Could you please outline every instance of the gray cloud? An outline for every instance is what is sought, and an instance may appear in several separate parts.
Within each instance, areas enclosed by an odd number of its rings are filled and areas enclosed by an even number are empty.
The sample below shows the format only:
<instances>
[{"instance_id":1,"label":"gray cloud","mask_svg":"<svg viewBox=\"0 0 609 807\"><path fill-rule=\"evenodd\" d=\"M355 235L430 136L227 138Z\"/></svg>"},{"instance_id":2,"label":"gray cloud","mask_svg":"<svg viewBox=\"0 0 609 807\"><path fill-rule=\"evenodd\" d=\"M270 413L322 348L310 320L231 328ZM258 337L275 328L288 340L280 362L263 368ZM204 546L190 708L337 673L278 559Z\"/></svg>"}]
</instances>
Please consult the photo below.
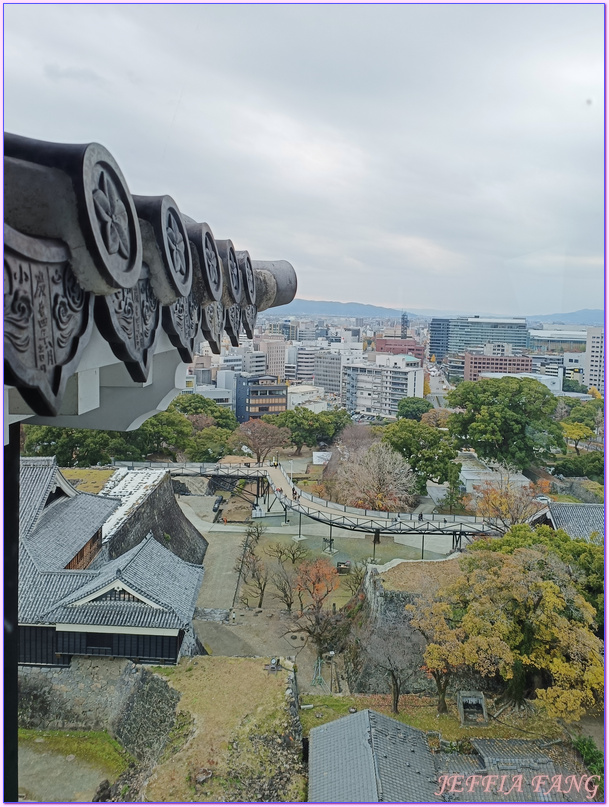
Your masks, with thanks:
<instances>
[{"instance_id":1,"label":"gray cloud","mask_svg":"<svg viewBox=\"0 0 609 807\"><path fill-rule=\"evenodd\" d=\"M602 306L603 279L603 7L593 5L378 5L54 5L5 7L5 128L40 139L103 142L117 158L134 193L170 193L187 214L208 221L218 237L229 237L258 258L287 258L298 270L300 296L410 307L459 308L517 315Z\"/></svg>"}]
</instances>

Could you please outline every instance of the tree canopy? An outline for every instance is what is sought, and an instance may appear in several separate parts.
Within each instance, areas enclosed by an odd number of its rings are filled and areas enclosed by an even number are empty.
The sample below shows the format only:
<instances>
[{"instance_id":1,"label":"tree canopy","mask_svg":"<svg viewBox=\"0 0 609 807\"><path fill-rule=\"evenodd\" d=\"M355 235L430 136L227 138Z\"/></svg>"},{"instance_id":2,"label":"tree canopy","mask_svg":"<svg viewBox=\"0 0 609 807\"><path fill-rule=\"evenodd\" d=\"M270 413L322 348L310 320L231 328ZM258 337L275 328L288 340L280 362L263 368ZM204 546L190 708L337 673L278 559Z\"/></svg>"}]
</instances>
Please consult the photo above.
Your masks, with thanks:
<instances>
[{"instance_id":1,"label":"tree canopy","mask_svg":"<svg viewBox=\"0 0 609 807\"><path fill-rule=\"evenodd\" d=\"M604 612L604 547L601 539L596 542L592 540L573 539L563 530L554 530L543 524L534 528L527 524L514 525L502 538L475 541L471 546L471 551L491 551L509 554L520 548L534 548L541 545L557 556L572 569L572 578L577 588L596 611L597 636L603 636Z\"/></svg>"},{"instance_id":2,"label":"tree canopy","mask_svg":"<svg viewBox=\"0 0 609 807\"><path fill-rule=\"evenodd\" d=\"M469 496L467 502L470 509L474 509L477 515L492 520L496 530L502 533L506 532L515 524L524 523L547 505L535 499L537 495L548 493L550 486L546 481L536 484L531 483L523 485L514 480L510 470L506 468L499 468L499 480L495 482L485 482L474 487L474 493Z\"/></svg>"},{"instance_id":3,"label":"tree canopy","mask_svg":"<svg viewBox=\"0 0 609 807\"><path fill-rule=\"evenodd\" d=\"M510 698L517 702L533 694L544 703L550 715L575 721L586 711L602 702L604 688L602 643L593 633L594 610L574 586L569 569L555 554L542 547L519 548L508 554L480 550L466 554L461 562L462 575L454 584L409 608L412 613L412 625L422 632L428 642L424 656L426 667L437 683L440 711L445 711L445 692L451 677L461 669L473 669L486 678L498 675L506 681Z\"/></svg>"},{"instance_id":4,"label":"tree canopy","mask_svg":"<svg viewBox=\"0 0 609 807\"><path fill-rule=\"evenodd\" d=\"M295 447L297 455L301 452L303 445L314 446L321 442L330 443L344 427L352 421L345 409L315 413L305 407L296 407L295 409L286 411L277 415L263 415L263 420L274 425L289 429L290 440Z\"/></svg>"},{"instance_id":5,"label":"tree canopy","mask_svg":"<svg viewBox=\"0 0 609 807\"><path fill-rule=\"evenodd\" d=\"M238 425L235 415L231 410L220 406L214 401L201 395L197 394L184 393L176 397L168 407L168 411L176 411L186 415L194 416L203 414L213 419L214 423L212 424L224 429L234 431Z\"/></svg>"},{"instance_id":6,"label":"tree canopy","mask_svg":"<svg viewBox=\"0 0 609 807\"><path fill-rule=\"evenodd\" d=\"M572 455L564 457L558 457L555 461L553 471L555 475L562 475L568 477L581 477L586 476L592 480L602 484L604 479L604 451L595 451L578 456Z\"/></svg>"},{"instance_id":7,"label":"tree canopy","mask_svg":"<svg viewBox=\"0 0 609 807\"><path fill-rule=\"evenodd\" d=\"M219 428L215 426L210 426L197 432L188 442L186 453L190 462L216 462L223 457L227 453L232 433L230 430Z\"/></svg>"},{"instance_id":8,"label":"tree canopy","mask_svg":"<svg viewBox=\"0 0 609 807\"><path fill-rule=\"evenodd\" d=\"M100 464L105 465L110 463L112 458L128 460L140 460L142 456L140 448L133 441L133 432L128 433L82 429L76 429L24 424L25 440L23 451L24 456L56 456L58 464L62 467L83 467Z\"/></svg>"},{"instance_id":9,"label":"tree canopy","mask_svg":"<svg viewBox=\"0 0 609 807\"><path fill-rule=\"evenodd\" d=\"M400 418L410 419L419 421L421 420L421 416L433 408L433 405L427 400L423 398L405 397L398 402L397 417Z\"/></svg>"},{"instance_id":10,"label":"tree canopy","mask_svg":"<svg viewBox=\"0 0 609 807\"><path fill-rule=\"evenodd\" d=\"M36 456L55 455L59 465L64 467L109 464L113 459L137 461L144 460L151 454L166 456L175 459L177 452L184 452L191 461L215 461L225 453L227 439L237 426L236 418L232 412L219 406L211 400L199 395L183 394L174 399L166 411L149 418L136 430L125 432L85 429L76 429L24 424L23 429L25 435L24 454Z\"/></svg>"},{"instance_id":11,"label":"tree canopy","mask_svg":"<svg viewBox=\"0 0 609 807\"><path fill-rule=\"evenodd\" d=\"M356 507L381 511L396 512L408 512L415 502L415 491L416 479L408 463L402 455L385 443L377 442L367 449L363 448L349 453L348 459L340 464L334 480L334 485L337 492L337 500L341 503Z\"/></svg>"},{"instance_id":12,"label":"tree canopy","mask_svg":"<svg viewBox=\"0 0 609 807\"><path fill-rule=\"evenodd\" d=\"M268 423L260 419L251 419L245 423L242 423L231 436L231 445L238 450L244 445L255 455L257 462L263 462L272 451L287 444L289 440L289 431L285 428L280 428L272 423Z\"/></svg>"},{"instance_id":13,"label":"tree canopy","mask_svg":"<svg viewBox=\"0 0 609 807\"><path fill-rule=\"evenodd\" d=\"M574 379L570 379L565 377L563 380L563 384L562 389L564 392L587 393L587 387Z\"/></svg>"},{"instance_id":14,"label":"tree canopy","mask_svg":"<svg viewBox=\"0 0 609 807\"><path fill-rule=\"evenodd\" d=\"M454 440L444 433L433 427L411 420L403 419L384 428L383 440L402 455L409 464L417 479L417 491L424 495L426 491L426 483L430 480L440 484L446 482L454 483L458 477L461 465L453 461L457 456Z\"/></svg>"},{"instance_id":15,"label":"tree canopy","mask_svg":"<svg viewBox=\"0 0 609 807\"><path fill-rule=\"evenodd\" d=\"M461 446L471 446L481 458L496 460L506 466L523 470L537 461L546 459L553 448L565 448L561 428L552 418L556 405L555 397L548 388L536 380L528 378L506 377L499 379L483 379L476 382L464 382L447 394L451 407L460 409L449 418L449 431Z\"/></svg>"},{"instance_id":16,"label":"tree canopy","mask_svg":"<svg viewBox=\"0 0 609 807\"><path fill-rule=\"evenodd\" d=\"M561 425L565 439L572 442L576 453L579 457L579 445L580 441L591 439L594 435L593 429L581 422L562 421L560 425Z\"/></svg>"}]
</instances>

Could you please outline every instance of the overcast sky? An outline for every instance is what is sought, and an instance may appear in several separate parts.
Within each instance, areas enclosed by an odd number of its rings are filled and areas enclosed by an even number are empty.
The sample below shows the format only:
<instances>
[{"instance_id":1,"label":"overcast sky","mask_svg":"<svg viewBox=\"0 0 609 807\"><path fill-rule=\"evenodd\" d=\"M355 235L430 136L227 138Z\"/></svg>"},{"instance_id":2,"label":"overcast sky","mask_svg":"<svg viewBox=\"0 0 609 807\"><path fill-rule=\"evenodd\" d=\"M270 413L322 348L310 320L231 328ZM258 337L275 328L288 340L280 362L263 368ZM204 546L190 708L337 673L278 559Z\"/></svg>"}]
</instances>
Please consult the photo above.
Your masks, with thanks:
<instances>
[{"instance_id":1,"label":"overcast sky","mask_svg":"<svg viewBox=\"0 0 609 807\"><path fill-rule=\"evenodd\" d=\"M209 223L217 238L230 238L255 259L287 259L297 270L300 298L365 302L406 309L429 308L518 315L563 312L603 306L603 5L150 5L5 5L5 130L36 138L67 142L99 141L113 152L133 194L171 194L184 214Z\"/></svg>"}]
</instances>

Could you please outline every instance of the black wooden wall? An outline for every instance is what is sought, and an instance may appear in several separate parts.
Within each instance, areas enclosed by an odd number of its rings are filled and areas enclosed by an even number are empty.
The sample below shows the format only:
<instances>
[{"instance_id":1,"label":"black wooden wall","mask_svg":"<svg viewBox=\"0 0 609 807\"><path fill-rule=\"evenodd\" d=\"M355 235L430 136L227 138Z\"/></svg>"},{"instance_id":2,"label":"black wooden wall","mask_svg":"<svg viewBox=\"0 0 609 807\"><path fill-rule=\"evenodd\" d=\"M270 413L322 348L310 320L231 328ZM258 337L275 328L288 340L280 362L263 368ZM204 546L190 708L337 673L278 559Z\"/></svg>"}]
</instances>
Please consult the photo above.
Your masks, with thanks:
<instances>
[{"instance_id":1,"label":"black wooden wall","mask_svg":"<svg viewBox=\"0 0 609 807\"><path fill-rule=\"evenodd\" d=\"M72 655L90 655L122 657L142 662L175 663L183 637L182 631L176 636L170 637L149 635L71 632L64 631L58 632L52 627L28 626L19 626L19 664L37 664L53 666L67 666Z\"/></svg>"}]
</instances>

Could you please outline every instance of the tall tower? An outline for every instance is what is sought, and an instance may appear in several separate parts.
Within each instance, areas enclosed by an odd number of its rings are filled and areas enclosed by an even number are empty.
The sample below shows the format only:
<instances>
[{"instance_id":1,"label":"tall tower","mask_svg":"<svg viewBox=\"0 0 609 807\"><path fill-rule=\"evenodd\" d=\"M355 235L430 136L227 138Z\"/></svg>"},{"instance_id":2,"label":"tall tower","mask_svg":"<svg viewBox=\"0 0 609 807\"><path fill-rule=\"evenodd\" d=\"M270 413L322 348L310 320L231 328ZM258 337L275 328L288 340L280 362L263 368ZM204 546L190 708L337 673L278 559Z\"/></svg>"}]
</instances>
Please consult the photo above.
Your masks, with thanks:
<instances>
[{"instance_id":1,"label":"tall tower","mask_svg":"<svg viewBox=\"0 0 609 807\"><path fill-rule=\"evenodd\" d=\"M403 312L401 318L401 338L404 339L408 338L408 333L407 333L409 325L409 321L407 312Z\"/></svg>"}]
</instances>

